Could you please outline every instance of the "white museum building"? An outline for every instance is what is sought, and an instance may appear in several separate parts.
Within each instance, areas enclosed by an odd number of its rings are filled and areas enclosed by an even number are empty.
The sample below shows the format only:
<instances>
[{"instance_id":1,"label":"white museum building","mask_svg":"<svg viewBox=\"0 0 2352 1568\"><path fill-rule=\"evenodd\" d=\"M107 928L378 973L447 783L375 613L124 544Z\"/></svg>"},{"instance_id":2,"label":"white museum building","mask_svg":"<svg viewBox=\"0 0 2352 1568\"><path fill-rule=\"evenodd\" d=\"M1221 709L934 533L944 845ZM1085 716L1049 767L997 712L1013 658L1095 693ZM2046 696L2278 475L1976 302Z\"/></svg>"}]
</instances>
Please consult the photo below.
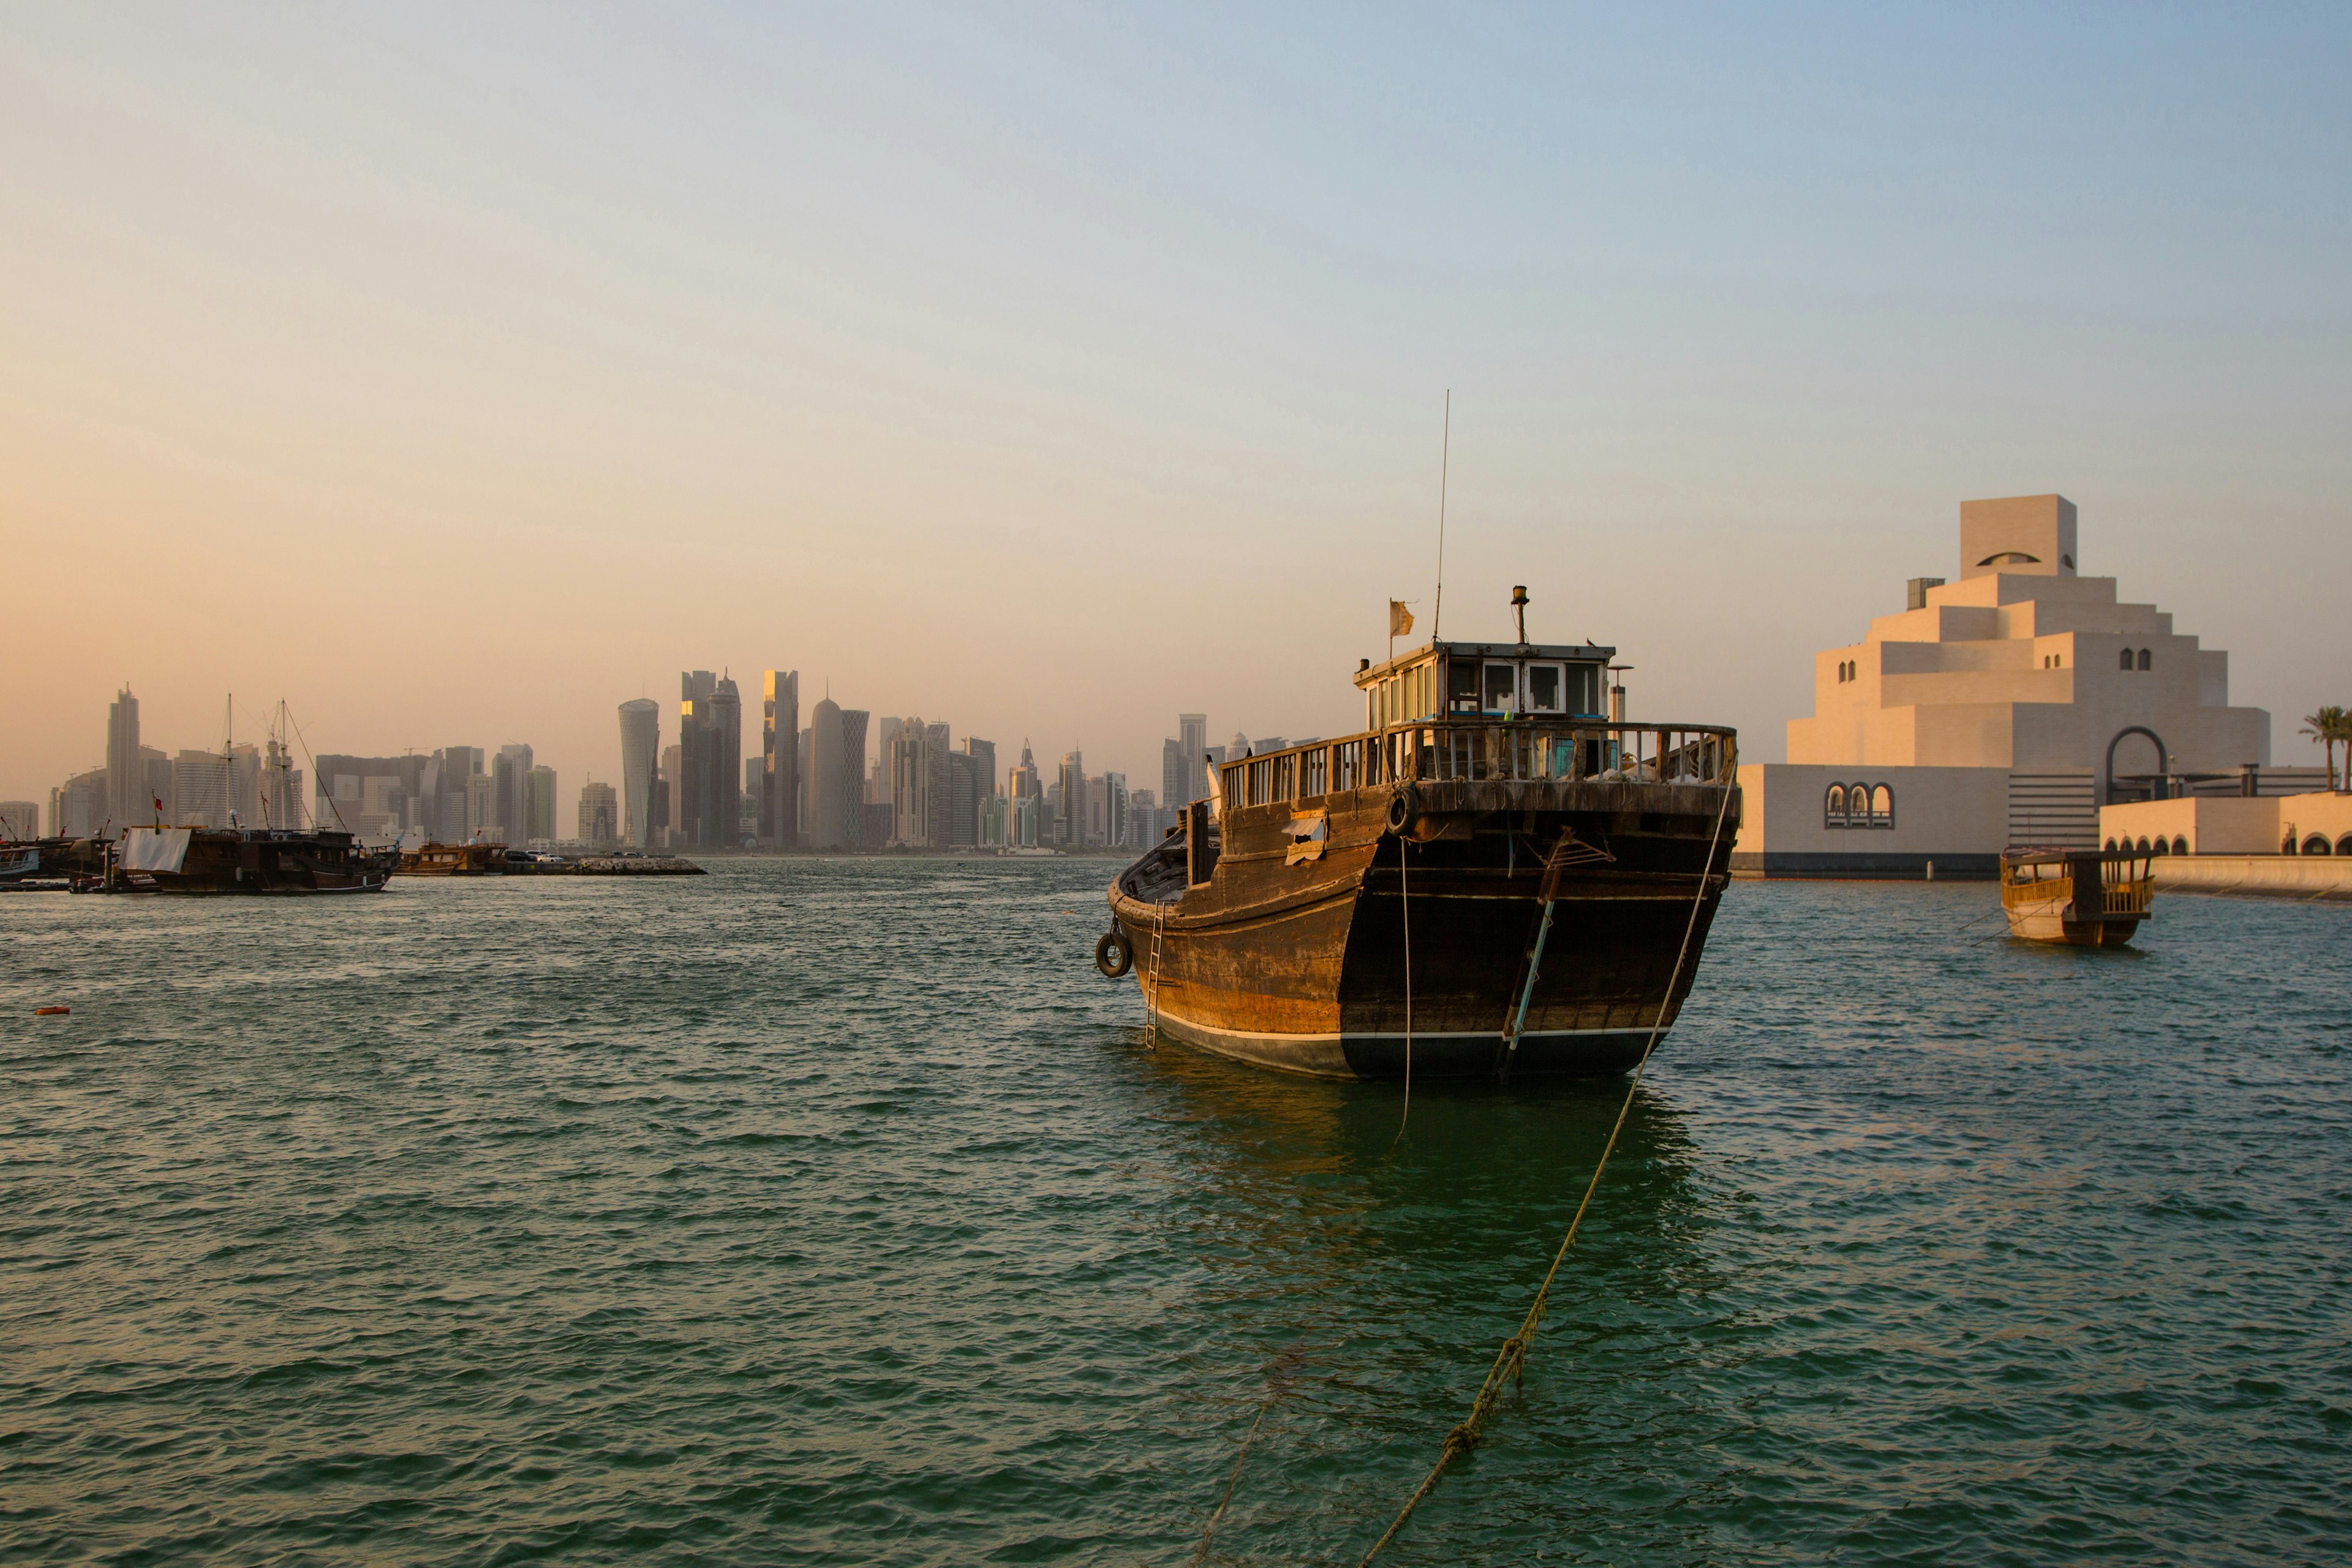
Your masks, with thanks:
<instances>
[{"instance_id":1,"label":"white museum building","mask_svg":"<svg viewBox=\"0 0 2352 1568\"><path fill-rule=\"evenodd\" d=\"M1874 619L1863 640L1816 654L1814 713L1788 722L1787 763L1741 766L1742 820L1732 862L1736 874L1790 877L1991 876L2006 845L2098 848L2103 806L2199 795L2271 796L2325 787L2323 769L2271 769L2269 713L2229 705L2228 655L2175 631L2169 613L2118 599L2116 579L2079 574L2075 506L2055 494L1962 502L1958 580L1913 579L1907 610Z\"/></svg>"}]
</instances>

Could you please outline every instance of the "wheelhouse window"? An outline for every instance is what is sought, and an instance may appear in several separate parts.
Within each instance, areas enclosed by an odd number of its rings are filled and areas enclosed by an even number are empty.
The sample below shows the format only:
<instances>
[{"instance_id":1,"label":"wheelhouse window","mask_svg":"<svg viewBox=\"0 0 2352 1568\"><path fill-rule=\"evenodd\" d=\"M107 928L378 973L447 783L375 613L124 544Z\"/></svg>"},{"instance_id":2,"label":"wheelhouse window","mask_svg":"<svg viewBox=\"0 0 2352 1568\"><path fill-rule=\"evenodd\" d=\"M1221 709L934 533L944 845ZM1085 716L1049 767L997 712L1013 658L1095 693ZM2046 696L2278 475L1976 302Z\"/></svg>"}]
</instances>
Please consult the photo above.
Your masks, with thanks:
<instances>
[{"instance_id":1,"label":"wheelhouse window","mask_svg":"<svg viewBox=\"0 0 2352 1568\"><path fill-rule=\"evenodd\" d=\"M1512 662L1491 661L1484 664L1483 709L1490 712L1509 712L1518 710L1518 667Z\"/></svg>"},{"instance_id":2,"label":"wheelhouse window","mask_svg":"<svg viewBox=\"0 0 2352 1568\"><path fill-rule=\"evenodd\" d=\"M1601 672L1599 665L1577 664L1567 667L1566 676L1568 688L1565 697L1569 711L1577 714L1598 714L1603 711L1601 701Z\"/></svg>"},{"instance_id":3,"label":"wheelhouse window","mask_svg":"<svg viewBox=\"0 0 2352 1568\"><path fill-rule=\"evenodd\" d=\"M1537 663L1527 668L1527 709L1533 713L1559 713L1564 711L1562 668L1557 664Z\"/></svg>"},{"instance_id":4,"label":"wheelhouse window","mask_svg":"<svg viewBox=\"0 0 2352 1568\"><path fill-rule=\"evenodd\" d=\"M1480 693L1480 665L1467 660L1451 660L1448 666L1448 710L1456 713L1478 711Z\"/></svg>"}]
</instances>

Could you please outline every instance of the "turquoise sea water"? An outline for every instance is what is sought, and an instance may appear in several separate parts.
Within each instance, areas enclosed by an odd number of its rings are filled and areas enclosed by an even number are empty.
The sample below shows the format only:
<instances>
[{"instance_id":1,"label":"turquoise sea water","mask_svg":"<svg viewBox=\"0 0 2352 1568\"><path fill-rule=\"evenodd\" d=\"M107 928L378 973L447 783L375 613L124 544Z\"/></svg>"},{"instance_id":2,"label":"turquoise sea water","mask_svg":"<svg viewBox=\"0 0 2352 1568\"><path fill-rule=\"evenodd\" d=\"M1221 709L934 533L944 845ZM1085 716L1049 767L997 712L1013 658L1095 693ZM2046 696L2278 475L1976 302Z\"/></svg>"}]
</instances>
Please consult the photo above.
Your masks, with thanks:
<instances>
[{"instance_id":1,"label":"turquoise sea water","mask_svg":"<svg viewBox=\"0 0 2352 1568\"><path fill-rule=\"evenodd\" d=\"M0 896L0 1561L146 1563L889 1563L1190 1562L1254 1420L1265 1415L1209 1555L1221 1563L1354 1563L1424 1470L1529 1300L1624 1090L1622 1081L1528 1090L1420 1087L1401 1139L1396 1089L1297 1081L1143 1043L1135 988L1092 973L1107 862L729 863L700 880L398 883L381 898L243 903ZM2128 952L2045 952L1993 938L1989 886L1738 884L1727 899L1690 1009L1647 1076L1521 1389L1383 1563L2318 1563L2352 1551L2352 910L2171 897Z\"/></svg>"}]
</instances>

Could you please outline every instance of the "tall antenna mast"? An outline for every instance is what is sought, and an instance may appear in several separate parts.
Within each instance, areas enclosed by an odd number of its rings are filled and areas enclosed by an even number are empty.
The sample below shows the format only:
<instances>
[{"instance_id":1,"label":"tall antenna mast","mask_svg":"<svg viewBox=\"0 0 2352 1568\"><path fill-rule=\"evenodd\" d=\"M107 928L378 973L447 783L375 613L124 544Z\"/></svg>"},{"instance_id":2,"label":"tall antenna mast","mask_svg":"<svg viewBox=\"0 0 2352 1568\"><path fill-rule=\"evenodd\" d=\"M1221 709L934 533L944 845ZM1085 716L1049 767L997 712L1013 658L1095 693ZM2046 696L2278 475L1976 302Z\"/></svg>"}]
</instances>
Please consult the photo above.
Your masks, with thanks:
<instances>
[{"instance_id":1,"label":"tall antenna mast","mask_svg":"<svg viewBox=\"0 0 2352 1568\"><path fill-rule=\"evenodd\" d=\"M1437 580L1432 626L1432 642L1436 642L1442 624L1443 563L1447 482L1450 461L1450 386L1445 392L1444 421L1442 438L1440 523L1438 535Z\"/></svg>"}]
</instances>

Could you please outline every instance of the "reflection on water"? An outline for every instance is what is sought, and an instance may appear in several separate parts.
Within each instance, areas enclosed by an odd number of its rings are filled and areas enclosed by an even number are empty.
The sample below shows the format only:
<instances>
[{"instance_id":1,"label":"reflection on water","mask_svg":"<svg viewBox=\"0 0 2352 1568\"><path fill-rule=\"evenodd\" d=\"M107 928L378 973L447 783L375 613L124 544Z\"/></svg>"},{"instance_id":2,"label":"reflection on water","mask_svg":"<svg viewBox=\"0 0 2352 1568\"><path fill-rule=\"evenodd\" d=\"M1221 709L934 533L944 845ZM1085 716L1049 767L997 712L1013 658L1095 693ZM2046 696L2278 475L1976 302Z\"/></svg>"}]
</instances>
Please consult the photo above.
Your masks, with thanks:
<instances>
[{"instance_id":1,"label":"reflection on water","mask_svg":"<svg viewBox=\"0 0 2352 1568\"><path fill-rule=\"evenodd\" d=\"M1195 1140L1176 1178L1187 1188L1167 1211L1203 1265L1198 1310L1225 1319L1230 1338L1258 1346L1260 1362L1240 1379L1221 1366L1200 1392L1204 1415L1238 1436L1268 1406L1218 1542L1239 1561L1260 1536L1331 1539L1334 1545L1403 1500L1397 1478L1433 1460L1444 1432L1464 1415L1489 1360L1523 1318L1626 1096L1625 1082L1547 1081L1511 1089L1451 1081L1415 1091L1400 1136L1401 1097L1392 1088L1286 1079L1177 1048L1147 1058L1150 1081L1168 1089ZM1503 1474L1506 1518L1540 1497L1538 1539L1584 1531L1583 1516L1613 1512L1616 1500L1589 1494L1591 1469L1624 1456L1621 1432L1596 1451L1587 1440L1594 1417L1615 1403L1618 1372L1590 1373L1637 1356L1653 1402L1666 1394L1671 1415L1648 1417L1637 1468L1667 1472L1727 1423L1686 1340L1671 1331L1683 1302L1707 1291L1706 1215L1690 1179L1696 1152L1670 1099L1649 1088L1636 1089L1601 1193L1558 1281L1529 1374L1550 1413L1531 1426L1522 1405L1473 1468ZM1653 1544L1703 1537L1698 1521L1668 1514L1645 1524Z\"/></svg>"},{"instance_id":2,"label":"reflection on water","mask_svg":"<svg viewBox=\"0 0 2352 1568\"><path fill-rule=\"evenodd\" d=\"M1175 1561L1190 1552L1259 1410L1265 1420L1216 1538L1219 1562L1351 1561L1417 1481L1528 1304L1617 1110L1622 1084L1422 1085L1401 1140L1397 1088L1290 1079L1171 1047L1144 1051L1135 989L1094 975L1101 865L738 863L679 882L408 885L377 899L246 908L39 897L0 899L0 1559L37 1561L948 1563ZM1384 1562L2330 1561L2349 1555L2352 1145L2352 920L2344 910L2171 899L2127 955L1982 941L1990 888L1740 885L1727 898L1689 1007L1645 1079L1517 1394Z\"/></svg>"}]
</instances>

